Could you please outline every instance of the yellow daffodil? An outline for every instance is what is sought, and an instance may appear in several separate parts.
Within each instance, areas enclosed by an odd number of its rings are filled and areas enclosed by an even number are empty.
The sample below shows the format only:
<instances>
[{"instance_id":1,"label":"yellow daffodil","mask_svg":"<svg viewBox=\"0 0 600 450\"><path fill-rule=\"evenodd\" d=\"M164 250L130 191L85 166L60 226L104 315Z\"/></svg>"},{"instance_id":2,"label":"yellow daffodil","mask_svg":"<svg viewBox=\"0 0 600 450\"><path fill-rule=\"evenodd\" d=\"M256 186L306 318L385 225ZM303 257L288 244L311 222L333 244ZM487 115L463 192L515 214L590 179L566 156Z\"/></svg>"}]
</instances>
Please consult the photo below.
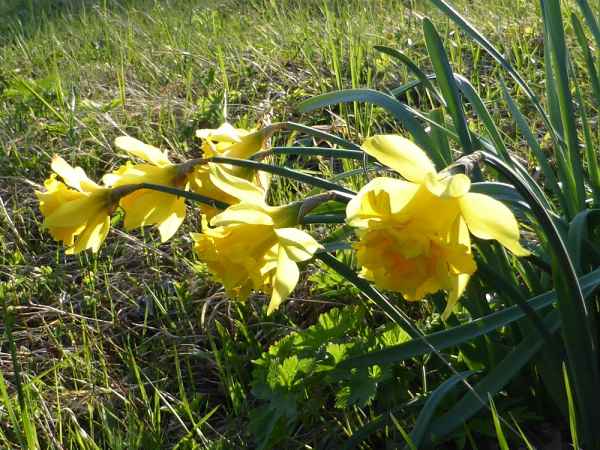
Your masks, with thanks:
<instances>
[{"instance_id":1,"label":"yellow daffodil","mask_svg":"<svg viewBox=\"0 0 600 450\"><path fill-rule=\"evenodd\" d=\"M491 197L482 194L469 192L471 183L467 175L438 172L424 151L407 139L394 135L379 135L367 139L363 144L364 151L400 174L405 180L381 177L368 183L347 206L347 222L356 228L359 241L356 245L358 260L363 267L361 275L382 288L400 292L409 300L417 300L442 289L448 291L449 295L444 317L451 313L476 267L471 253L469 232L480 239L494 239L518 256L525 256L530 253L519 244L519 226L513 214L505 205Z\"/></svg>"},{"instance_id":2,"label":"yellow daffodil","mask_svg":"<svg viewBox=\"0 0 600 450\"><path fill-rule=\"evenodd\" d=\"M321 246L307 233L295 228L298 209L297 205L290 205L282 207L271 207L259 201L253 202L242 202L232 206L216 216L210 221L212 228L205 221L202 233L195 233L191 235L195 242L194 251L202 261L206 263L209 270L224 286L229 295L244 300L252 290L264 292L271 295L268 314L276 310L294 289L299 279L299 270L296 263L310 259Z\"/></svg>"},{"instance_id":3,"label":"yellow daffodil","mask_svg":"<svg viewBox=\"0 0 600 450\"><path fill-rule=\"evenodd\" d=\"M148 183L182 189L186 189L189 183L187 175L179 170L179 166L171 162L164 151L128 136L120 136L115 141L116 147L146 162L141 164L133 164L129 162L114 172L104 176L103 180L106 185L116 187L133 184ZM149 225L157 225L163 243L171 238L180 226L185 218L186 210L184 198L170 194L147 189L141 189L123 197L119 202L125 213L124 226L126 230Z\"/></svg>"},{"instance_id":4,"label":"yellow daffodil","mask_svg":"<svg viewBox=\"0 0 600 450\"><path fill-rule=\"evenodd\" d=\"M100 186L88 178L84 171L79 167L74 168L59 156L53 156L51 167L54 172L44 183L45 191L35 191L40 205L40 210L44 217L43 226L48 229L53 238L58 241L62 241L67 247L66 254L75 254L87 249L97 252L109 230L111 213L114 206L110 189ZM57 175L64 180L59 182Z\"/></svg>"},{"instance_id":5,"label":"yellow daffodil","mask_svg":"<svg viewBox=\"0 0 600 450\"><path fill-rule=\"evenodd\" d=\"M202 139L202 149L204 157L209 158L218 156L225 157L245 159L260 151L269 137L275 130L277 126L271 126L258 130L248 130L235 128L230 124L226 122L216 129L202 129L196 131L196 136ZM210 178L210 168L212 164L197 166L192 179L191 189L196 192L214 198L222 199L214 195L220 195L215 190ZM256 173L241 167L220 164L220 166L233 175L237 177L248 179L259 186L266 192L270 182L270 174L263 172ZM202 211L210 217L217 212L206 209ZM225 198L221 200L228 202Z\"/></svg>"}]
</instances>

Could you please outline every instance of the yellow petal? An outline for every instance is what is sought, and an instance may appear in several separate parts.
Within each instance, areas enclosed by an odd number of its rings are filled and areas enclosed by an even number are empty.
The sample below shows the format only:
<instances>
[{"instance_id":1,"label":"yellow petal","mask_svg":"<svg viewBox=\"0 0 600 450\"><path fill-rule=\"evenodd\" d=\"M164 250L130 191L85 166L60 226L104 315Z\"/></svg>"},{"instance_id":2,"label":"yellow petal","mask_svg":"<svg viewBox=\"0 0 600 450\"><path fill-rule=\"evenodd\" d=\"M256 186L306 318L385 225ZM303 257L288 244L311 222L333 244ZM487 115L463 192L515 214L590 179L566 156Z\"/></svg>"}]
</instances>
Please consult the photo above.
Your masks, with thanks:
<instances>
[{"instance_id":1,"label":"yellow petal","mask_svg":"<svg viewBox=\"0 0 600 450\"><path fill-rule=\"evenodd\" d=\"M227 157L236 158L247 158L261 150L267 136L264 128L243 137L240 142L231 145L222 150L222 155Z\"/></svg>"},{"instance_id":2,"label":"yellow petal","mask_svg":"<svg viewBox=\"0 0 600 450\"><path fill-rule=\"evenodd\" d=\"M236 130L229 122L224 122L219 128L215 129L202 129L196 130L196 136L199 138L204 140L207 139L213 140L218 142L222 141L239 142L241 141L241 138L239 130Z\"/></svg>"},{"instance_id":3,"label":"yellow petal","mask_svg":"<svg viewBox=\"0 0 600 450\"><path fill-rule=\"evenodd\" d=\"M210 222L211 226L216 227L224 226L236 224L273 225L273 219L268 213L266 205L254 203L240 203L231 206L219 214L212 218Z\"/></svg>"},{"instance_id":4,"label":"yellow petal","mask_svg":"<svg viewBox=\"0 0 600 450\"><path fill-rule=\"evenodd\" d=\"M216 164L209 164L209 178L213 185L222 191L242 201L253 202L262 202L265 197L265 193L263 189L247 180L232 175Z\"/></svg>"},{"instance_id":5,"label":"yellow petal","mask_svg":"<svg viewBox=\"0 0 600 450\"><path fill-rule=\"evenodd\" d=\"M401 180L384 177L380 177L372 180L360 190L357 194L348 204L346 210L348 224L355 227L365 227L370 219L386 217L399 212L414 198L420 187L419 185Z\"/></svg>"},{"instance_id":6,"label":"yellow petal","mask_svg":"<svg viewBox=\"0 0 600 450\"><path fill-rule=\"evenodd\" d=\"M280 246L278 253L277 268L274 280L273 290L267 313L269 315L279 307L281 303L287 299L287 298L297 285L299 278L299 270L296 263L292 260L284 248Z\"/></svg>"},{"instance_id":7,"label":"yellow petal","mask_svg":"<svg viewBox=\"0 0 600 450\"><path fill-rule=\"evenodd\" d=\"M519 228L518 223L511 210L502 203L487 195L476 193L468 193L459 200L461 213L471 233L477 237L484 239L495 239L517 256L526 256L530 253L519 244Z\"/></svg>"},{"instance_id":8,"label":"yellow petal","mask_svg":"<svg viewBox=\"0 0 600 450\"><path fill-rule=\"evenodd\" d=\"M89 218L96 214L99 209L103 208L103 204L99 203L97 198L87 196L62 204L48 216L46 218L44 222L44 227L77 227L89 220Z\"/></svg>"},{"instance_id":9,"label":"yellow petal","mask_svg":"<svg viewBox=\"0 0 600 450\"><path fill-rule=\"evenodd\" d=\"M459 275L452 276L451 279L452 286L448 293L447 304L442 314L442 319L446 320L454 310L468 283L470 278L470 274L457 274Z\"/></svg>"},{"instance_id":10,"label":"yellow petal","mask_svg":"<svg viewBox=\"0 0 600 450\"><path fill-rule=\"evenodd\" d=\"M166 153L155 147L144 143L143 142L129 136L120 136L115 139L115 146L120 149L129 153L145 161L158 166L162 166L171 164Z\"/></svg>"},{"instance_id":11,"label":"yellow petal","mask_svg":"<svg viewBox=\"0 0 600 450\"><path fill-rule=\"evenodd\" d=\"M184 198L180 197L175 200L172 205L170 214L166 217L157 225L161 236L161 241L165 242L173 236L181 225L185 218L186 212L185 202Z\"/></svg>"},{"instance_id":12,"label":"yellow petal","mask_svg":"<svg viewBox=\"0 0 600 450\"><path fill-rule=\"evenodd\" d=\"M103 242L109 230L110 224L110 216L105 212L98 212L92 219L86 226L86 227L82 234L78 237L74 247L72 247L66 250L66 254L76 254L87 249L92 249L92 253L96 253Z\"/></svg>"},{"instance_id":13,"label":"yellow petal","mask_svg":"<svg viewBox=\"0 0 600 450\"><path fill-rule=\"evenodd\" d=\"M275 232L278 237L280 246L284 248L291 259L295 262L305 261L312 258L316 251L323 247L314 238L304 231L294 228L280 228L275 230Z\"/></svg>"},{"instance_id":14,"label":"yellow petal","mask_svg":"<svg viewBox=\"0 0 600 450\"><path fill-rule=\"evenodd\" d=\"M430 173L426 177L426 181L425 183L429 191L433 194L439 197L446 197L457 198L463 196L469 191L471 184L469 177L463 174L458 174L440 179L437 174Z\"/></svg>"},{"instance_id":15,"label":"yellow petal","mask_svg":"<svg viewBox=\"0 0 600 450\"><path fill-rule=\"evenodd\" d=\"M55 154L52 159L51 166L52 170L60 176L64 180L65 184L80 191L92 191L101 188L97 184L88 178L82 168L78 167L73 167L69 164L61 157Z\"/></svg>"},{"instance_id":16,"label":"yellow petal","mask_svg":"<svg viewBox=\"0 0 600 450\"><path fill-rule=\"evenodd\" d=\"M417 183L424 183L427 173L436 173L435 167L424 151L408 139L398 135L378 135L366 139L362 146L363 150L383 164L395 170L409 181Z\"/></svg>"},{"instance_id":17,"label":"yellow petal","mask_svg":"<svg viewBox=\"0 0 600 450\"><path fill-rule=\"evenodd\" d=\"M125 230L131 230L135 228L142 227L148 223L148 219L154 212L159 205L170 200L165 194L145 189L133 192L120 200L120 205L125 213L124 226Z\"/></svg>"}]
</instances>

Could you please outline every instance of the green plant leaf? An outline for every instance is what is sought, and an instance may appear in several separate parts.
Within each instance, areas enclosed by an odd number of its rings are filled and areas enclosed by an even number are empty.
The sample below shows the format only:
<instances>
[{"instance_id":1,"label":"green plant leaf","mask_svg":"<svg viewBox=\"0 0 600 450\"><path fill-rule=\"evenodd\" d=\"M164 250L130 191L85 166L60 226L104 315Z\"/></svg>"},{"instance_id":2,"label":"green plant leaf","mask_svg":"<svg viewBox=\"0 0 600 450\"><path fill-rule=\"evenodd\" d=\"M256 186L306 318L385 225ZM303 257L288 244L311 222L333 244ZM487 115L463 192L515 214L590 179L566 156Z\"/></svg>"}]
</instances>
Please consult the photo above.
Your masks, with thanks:
<instances>
[{"instance_id":1,"label":"green plant leaf","mask_svg":"<svg viewBox=\"0 0 600 450\"><path fill-rule=\"evenodd\" d=\"M359 101L370 103L380 106L390 113L405 126L408 131L419 146L423 148L429 148L429 138L420 123L414 118L411 110L405 105L390 95L371 89L347 89L328 93L316 96L302 102L298 105L298 109L303 113L312 111L321 107L350 102Z\"/></svg>"},{"instance_id":2,"label":"green plant leaf","mask_svg":"<svg viewBox=\"0 0 600 450\"><path fill-rule=\"evenodd\" d=\"M523 90L531 101L538 112L550 128L552 125L547 115L538 98L522 76L518 73L500 52L492 45L488 39L484 36L470 23L463 17L451 6L444 0L429 0L450 19L454 22L470 37L510 74L515 81Z\"/></svg>"},{"instance_id":3,"label":"green plant leaf","mask_svg":"<svg viewBox=\"0 0 600 450\"><path fill-rule=\"evenodd\" d=\"M437 387L429 396L425 404L418 415L415 425L410 435L411 440L416 448L421 448L421 445L430 424L439 405L444 398L457 384L462 382L475 372L473 371L464 371L450 377Z\"/></svg>"},{"instance_id":4,"label":"green plant leaf","mask_svg":"<svg viewBox=\"0 0 600 450\"><path fill-rule=\"evenodd\" d=\"M541 348L544 342L537 332L533 332L528 335L491 371L458 401L451 409L442 416L434 421L428 431L425 442L429 444L446 436L473 416L482 408L487 406L485 399L494 395L516 376L519 372ZM544 319L544 326L552 332L556 332L560 326L560 320L558 311L551 311Z\"/></svg>"},{"instance_id":5,"label":"green plant leaf","mask_svg":"<svg viewBox=\"0 0 600 450\"><path fill-rule=\"evenodd\" d=\"M431 345L439 351L456 346L488 333L496 329L510 324L525 317L524 313L519 307L515 305L493 313L459 326L426 335L422 338L417 338L400 345L348 359L341 364L342 368L359 367L375 364L383 365L396 363L414 357L429 353ZM582 289L587 299L600 285L600 268L581 277L580 281ZM557 296L555 291L550 291L526 301L534 311L538 311L556 302Z\"/></svg>"},{"instance_id":6,"label":"green plant leaf","mask_svg":"<svg viewBox=\"0 0 600 450\"><path fill-rule=\"evenodd\" d=\"M435 98L445 107L446 103L444 99L433 85L427 75L421 71L421 70L410 58L400 51L390 47L375 44L374 49L394 58L403 63L411 73L416 76L423 86L428 89Z\"/></svg>"},{"instance_id":7,"label":"green plant leaf","mask_svg":"<svg viewBox=\"0 0 600 450\"><path fill-rule=\"evenodd\" d=\"M445 99L448 111L453 120L462 148L463 154L469 154L473 152L474 148L462 106L459 91L445 51L441 40L432 22L428 18L423 18L423 31L429 56L437 76L437 83Z\"/></svg>"},{"instance_id":8,"label":"green plant leaf","mask_svg":"<svg viewBox=\"0 0 600 450\"><path fill-rule=\"evenodd\" d=\"M258 170L295 180L317 187L327 190L336 190L351 194L354 194L354 192L344 187L321 178L305 174L298 171L270 164L261 163L256 161L235 158L219 157L213 157L206 160L209 162L226 164Z\"/></svg>"}]
</instances>

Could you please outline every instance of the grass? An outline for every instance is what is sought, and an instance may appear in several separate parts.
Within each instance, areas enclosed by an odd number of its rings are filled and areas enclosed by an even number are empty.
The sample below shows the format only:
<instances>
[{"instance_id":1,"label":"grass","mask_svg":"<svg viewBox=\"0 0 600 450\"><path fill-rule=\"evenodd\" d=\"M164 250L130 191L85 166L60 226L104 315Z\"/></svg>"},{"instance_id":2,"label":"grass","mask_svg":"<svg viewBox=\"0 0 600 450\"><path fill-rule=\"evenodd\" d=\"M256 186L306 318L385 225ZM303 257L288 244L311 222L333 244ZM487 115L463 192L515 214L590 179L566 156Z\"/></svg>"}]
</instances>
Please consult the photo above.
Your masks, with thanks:
<instances>
[{"instance_id":1,"label":"grass","mask_svg":"<svg viewBox=\"0 0 600 450\"><path fill-rule=\"evenodd\" d=\"M392 59L373 50L377 43L402 49L419 64L427 64L419 17L430 15L444 39L453 69L471 80L515 149L524 148L509 120L498 81L501 71L477 47L424 2L405 0L348 1L188 0L64 0L57 2L6 0L0 6L0 297L3 306L0 316L0 448L112 449L215 448L254 447L248 421L258 402L251 390L251 361L292 330L302 330L314 323L318 314L333 305L356 302L351 289L332 292L340 280L313 266L291 302L273 318L265 316L264 299L259 294L245 304L231 303L192 257L188 232L198 227L198 218L191 216L174 241L160 245L152 228L127 235L114 226L101 253L67 257L41 228L33 190L47 177L50 156L56 152L97 178L123 161L111 143L123 132L168 149L175 160L199 155L195 129L216 126L225 118L243 127L266 121L290 120L327 126L337 133L356 140L380 130L397 129L389 117L377 109L357 105L301 117L293 105L312 95L346 87L395 87L411 78L404 67L395 68ZM542 42L535 3L525 0L454 2L502 50L543 96ZM370 411L357 409L345 411L331 410L316 427L298 429L282 448L319 448L336 445L366 422ZM277 200L288 198L294 185L277 181L271 195ZM427 391L427 367L422 366L424 382L414 381L414 398ZM429 100L413 93L403 100L414 106ZM522 95L513 92L526 114L534 114ZM418 305L409 312L419 319L425 316ZM282 144L298 136L286 135L279 138Z\"/></svg>"}]
</instances>

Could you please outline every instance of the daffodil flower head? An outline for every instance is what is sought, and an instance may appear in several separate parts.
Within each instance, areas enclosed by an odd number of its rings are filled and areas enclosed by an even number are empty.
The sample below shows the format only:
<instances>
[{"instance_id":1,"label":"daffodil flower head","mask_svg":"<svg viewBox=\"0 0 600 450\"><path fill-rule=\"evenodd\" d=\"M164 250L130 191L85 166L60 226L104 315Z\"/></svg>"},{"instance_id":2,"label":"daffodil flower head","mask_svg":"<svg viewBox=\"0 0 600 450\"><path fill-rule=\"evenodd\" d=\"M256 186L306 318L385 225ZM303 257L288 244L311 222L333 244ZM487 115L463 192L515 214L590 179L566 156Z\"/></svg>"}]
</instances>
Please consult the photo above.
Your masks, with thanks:
<instances>
[{"instance_id":1,"label":"daffodil flower head","mask_svg":"<svg viewBox=\"0 0 600 450\"><path fill-rule=\"evenodd\" d=\"M189 185L188 174L182 173L178 165L171 162L166 152L128 136L120 136L115 141L116 147L146 162L139 164L128 163L115 171L104 176L103 180L106 185L116 187L133 184L149 183L187 190ZM120 199L120 206L125 211L124 228L128 230L149 225L157 225L163 243L172 237L185 219L186 211L184 198L167 193L146 189L140 189Z\"/></svg>"},{"instance_id":2,"label":"daffodil flower head","mask_svg":"<svg viewBox=\"0 0 600 450\"><path fill-rule=\"evenodd\" d=\"M87 249L97 252L102 243L105 239L110 227L110 216L115 206L112 199L111 190L97 184L88 178L82 168L70 166L64 159L56 155L52 159L51 167L54 172L44 183L45 191L35 191L39 203L40 210L44 218L43 226L47 229L55 240L63 242L67 247L66 254L75 254Z\"/></svg>"},{"instance_id":3,"label":"daffodil flower head","mask_svg":"<svg viewBox=\"0 0 600 450\"><path fill-rule=\"evenodd\" d=\"M404 179L377 177L363 187L347 207L347 222L356 229L359 241L356 245L363 276L382 288L400 292L409 300L418 300L441 289L448 291L449 295L444 317L451 313L476 267L472 256L469 232L480 239L494 239L518 256L525 256L530 253L519 244L519 226L512 212L502 203L487 195L469 192L471 184L467 175L438 172L423 150L407 139L396 135L379 135L367 139L362 146L365 152L399 173Z\"/></svg>"},{"instance_id":4,"label":"daffodil flower head","mask_svg":"<svg viewBox=\"0 0 600 450\"><path fill-rule=\"evenodd\" d=\"M202 149L204 157L208 158L217 156L234 158L245 159L262 150L267 140L277 127L271 126L260 129L252 129L250 130L235 128L230 124L226 122L216 129L201 129L196 131L196 136L202 140ZM241 178L245 178L252 181L260 186L266 191L270 183L270 174L263 172L256 173L252 170L245 168L229 165L221 165L228 171L234 175ZM206 169L201 166L197 167L196 176L198 180L197 186L202 186L202 182L206 176ZM194 185L191 189L195 190Z\"/></svg>"},{"instance_id":5,"label":"daffodil flower head","mask_svg":"<svg viewBox=\"0 0 600 450\"><path fill-rule=\"evenodd\" d=\"M196 136L202 140L202 150L205 157L209 158L215 156L225 156L237 158L246 158L259 151L262 147L267 136L263 130L250 129L250 130L235 128L227 122L224 122L218 129L200 129L196 131Z\"/></svg>"},{"instance_id":6,"label":"daffodil flower head","mask_svg":"<svg viewBox=\"0 0 600 450\"><path fill-rule=\"evenodd\" d=\"M210 228L205 218L202 233L193 233L194 250L197 255L207 266L209 270L222 284L231 297L244 300L252 290L271 294L267 313L271 314L285 301L299 281L299 271L297 263L310 259L321 246L318 242L307 233L296 228L299 205L292 204L281 207L271 207L260 201L253 202L241 202L228 208L210 221Z\"/></svg>"}]
</instances>

